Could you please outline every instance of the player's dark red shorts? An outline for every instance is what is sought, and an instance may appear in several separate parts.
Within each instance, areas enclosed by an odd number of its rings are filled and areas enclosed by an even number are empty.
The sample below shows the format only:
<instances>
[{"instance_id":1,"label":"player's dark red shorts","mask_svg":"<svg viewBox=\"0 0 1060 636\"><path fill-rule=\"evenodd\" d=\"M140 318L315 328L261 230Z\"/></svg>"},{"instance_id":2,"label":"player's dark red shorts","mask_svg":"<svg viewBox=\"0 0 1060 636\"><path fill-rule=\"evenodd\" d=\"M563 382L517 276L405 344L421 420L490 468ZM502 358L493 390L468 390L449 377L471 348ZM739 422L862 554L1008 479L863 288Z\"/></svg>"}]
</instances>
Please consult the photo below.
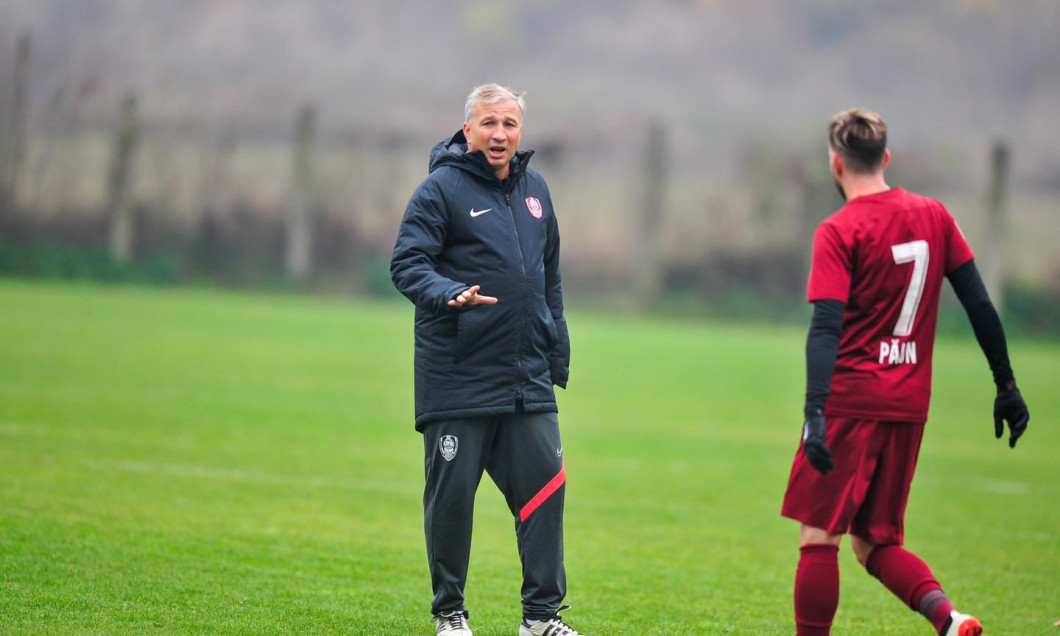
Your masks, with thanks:
<instances>
[{"instance_id":1,"label":"player's dark red shorts","mask_svg":"<svg viewBox=\"0 0 1060 636\"><path fill-rule=\"evenodd\" d=\"M803 453L801 442L795 457L782 509L782 515L831 533L851 533L878 545L902 544L904 535L904 515L923 434L924 423L894 422L838 417L828 418L826 438L836 467L825 476L813 469Z\"/></svg>"}]
</instances>

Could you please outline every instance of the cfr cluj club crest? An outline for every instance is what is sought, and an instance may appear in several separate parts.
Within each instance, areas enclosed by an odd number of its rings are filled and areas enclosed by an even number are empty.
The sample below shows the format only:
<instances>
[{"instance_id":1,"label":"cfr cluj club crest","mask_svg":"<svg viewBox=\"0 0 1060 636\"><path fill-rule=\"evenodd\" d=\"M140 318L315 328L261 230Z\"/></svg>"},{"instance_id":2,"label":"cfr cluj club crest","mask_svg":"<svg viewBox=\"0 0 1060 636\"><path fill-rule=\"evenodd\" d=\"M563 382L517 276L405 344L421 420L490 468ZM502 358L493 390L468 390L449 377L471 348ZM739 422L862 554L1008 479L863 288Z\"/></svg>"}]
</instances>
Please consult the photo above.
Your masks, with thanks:
<instances>
[{"instance_id":1,"label":"cfr cluj club crest","mask_svg":"<svg viewBox=\"0 0 1060 636\"><path fill-rule=\"evenodd\" d=\"M440 440L440 452L443 458L447 461L451 461L456 456L458 448L458 437L451 435L443 435Z\"/></svg>"},{"instance_id":2,"label":"cfr cluj club crest","mask_svg":"<svg viewBox=\"0 0 1060 636\"><path fill-rule=\"evenodd\" d=\"M543 215L543 209L540 201L535 197L526 197L525 201L530 214L536 219L541 219Z\"/></svg>"}]
</instances>

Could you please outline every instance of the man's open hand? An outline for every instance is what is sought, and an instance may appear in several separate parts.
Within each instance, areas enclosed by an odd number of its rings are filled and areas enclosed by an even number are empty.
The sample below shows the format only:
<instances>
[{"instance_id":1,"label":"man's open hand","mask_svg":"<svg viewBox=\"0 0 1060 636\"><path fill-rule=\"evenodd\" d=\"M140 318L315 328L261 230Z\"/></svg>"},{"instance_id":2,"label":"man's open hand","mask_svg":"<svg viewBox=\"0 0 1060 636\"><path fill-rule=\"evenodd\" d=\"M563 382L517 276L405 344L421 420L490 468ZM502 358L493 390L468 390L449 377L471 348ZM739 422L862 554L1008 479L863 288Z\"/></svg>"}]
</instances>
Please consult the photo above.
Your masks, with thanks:
<instances>
[{"instance_id":1,"label":"man's open hand","mask_svg":"<svg viewBox=\"0 0 1060 636\"><path fill-rule=\"evenodd\" d=\"M467 305L490 304L495 304L499 301L497 298L479 294L480 285L474 285L457 295L454 299L449 300L447 304L451 307L461 307Z\"/></svg>"}]
</instances>

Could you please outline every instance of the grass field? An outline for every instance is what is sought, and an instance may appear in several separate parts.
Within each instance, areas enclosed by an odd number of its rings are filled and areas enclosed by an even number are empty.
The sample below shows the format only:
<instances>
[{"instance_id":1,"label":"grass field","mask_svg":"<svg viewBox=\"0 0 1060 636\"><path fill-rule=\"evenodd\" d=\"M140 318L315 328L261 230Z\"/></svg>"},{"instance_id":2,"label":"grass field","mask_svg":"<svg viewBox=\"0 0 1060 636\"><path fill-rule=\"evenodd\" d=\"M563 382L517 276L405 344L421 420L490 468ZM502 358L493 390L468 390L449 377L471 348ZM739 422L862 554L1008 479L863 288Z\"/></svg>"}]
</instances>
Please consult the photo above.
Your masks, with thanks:
<instances>
[{"instance_id":1,"label":"grass field","mask_svg":"<svg viewBox=\"0 0 1060 636\"><path fill-rule=\"evenodd\" d=\"M412 427L411 307L405 303L372 303L194 290L159 290L0 281L0 634L431 634L427 613L430 594L421 529L422 440ZM588 634L790 634L797 528L777 513L800 426L803 329L612 317L574 312L570 317L574 354L570 389L559 397L568 473L566 549L571 623ZM1014 452L992 437L990 372L970 335L937 345L933 408L908 513L907 545L927 559L958 606L978 613L991 636L1056 634L1060 610L1060 392L1055 388L1060 349L1056 343L1011 342L1013 362L1033 415L1030 431ZM488 477L480 492L468 593L475 636L513 635L519 615L519 573L511 517ZM846 548L841 554L842 592L835 634L932 634L928 626L862 571Z\"/></svg>"}]
</instances>

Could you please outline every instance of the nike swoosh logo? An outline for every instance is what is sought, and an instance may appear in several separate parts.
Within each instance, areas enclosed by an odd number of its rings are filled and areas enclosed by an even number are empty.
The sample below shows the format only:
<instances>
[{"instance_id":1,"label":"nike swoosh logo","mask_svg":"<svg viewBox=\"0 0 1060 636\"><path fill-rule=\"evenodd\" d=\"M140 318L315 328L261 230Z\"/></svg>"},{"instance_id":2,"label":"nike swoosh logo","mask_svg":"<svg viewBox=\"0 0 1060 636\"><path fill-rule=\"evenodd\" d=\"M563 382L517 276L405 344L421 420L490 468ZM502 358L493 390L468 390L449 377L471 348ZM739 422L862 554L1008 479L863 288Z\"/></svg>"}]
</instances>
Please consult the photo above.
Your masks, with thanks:
<instances>
[{"instance_id":1,"label":"nike swoosh logo","mask_svg":"<svg viewBox=\"0 0 1060 636\"><path fill-rule=\"evenodd\" d=\"M480 210L476 211L473 207L470 212L470 217L474 218L491 211L492 209L493 208L482 210Z\"/></svg>"}]
</instances>

